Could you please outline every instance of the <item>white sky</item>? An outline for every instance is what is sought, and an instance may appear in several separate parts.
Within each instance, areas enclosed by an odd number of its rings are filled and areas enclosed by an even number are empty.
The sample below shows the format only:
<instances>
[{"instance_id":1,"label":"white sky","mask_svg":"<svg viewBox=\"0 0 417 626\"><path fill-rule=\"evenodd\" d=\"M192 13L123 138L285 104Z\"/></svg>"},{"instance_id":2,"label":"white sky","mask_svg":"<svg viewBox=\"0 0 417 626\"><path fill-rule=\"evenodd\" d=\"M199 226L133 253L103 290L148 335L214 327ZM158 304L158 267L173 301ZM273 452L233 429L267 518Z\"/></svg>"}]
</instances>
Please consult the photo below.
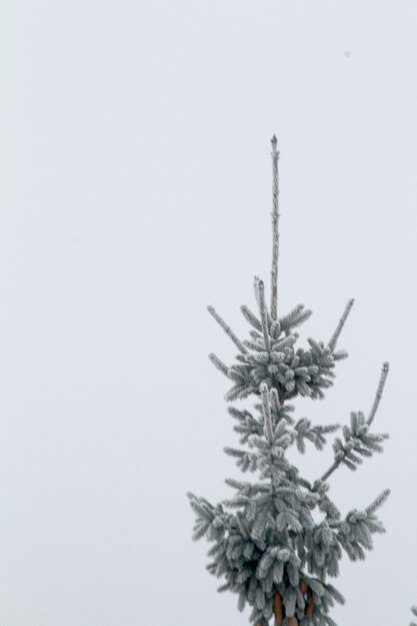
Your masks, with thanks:
<instances>
[{"instance_id":1,"label":"white sky","mask_svg":"<svg viewBox=\"0 0 417 626\"><path fill-rule=\"evenodd\" d=\"M223 399L228 383L206 358L212 350L229 363L235 350L204 308L213 303L241 336L248 330L238 305L253 305L252 282L255 273L268 279L270 260L270 137L275 131L280 141L281 241L278 309L283 313L301 300L315 312L302 334L328 340L349 296L357 300L339 346L349 349L350 359L340 364L337 382L324 402L300 402L296 413L322 423L347 420L351 410L370 410L382 362L388 358L392 368L374 428L391 433L384 455L366 463L356 474L343 469L332 480L332 494L343 510L367 506L386 485L394 491L381 514L388 530L364 563L343 562L337 584L348 604L332 613L339 624L409 624L411 604L417 602L416 322L417 154L417 1L205 1L1 0L0 9L0 624L7 626L133 626L163 623L185 626L240 626L248 620L236 610L236 596L215 592L220 582L205 572L207 543L191 543L193 516L184 494L189 489L216 502L232 493L223 478L241 475L221 448L236 441ZM332 448L301 460L304 473L314 479L330 464Z\"/></svg>"}]
</instances>

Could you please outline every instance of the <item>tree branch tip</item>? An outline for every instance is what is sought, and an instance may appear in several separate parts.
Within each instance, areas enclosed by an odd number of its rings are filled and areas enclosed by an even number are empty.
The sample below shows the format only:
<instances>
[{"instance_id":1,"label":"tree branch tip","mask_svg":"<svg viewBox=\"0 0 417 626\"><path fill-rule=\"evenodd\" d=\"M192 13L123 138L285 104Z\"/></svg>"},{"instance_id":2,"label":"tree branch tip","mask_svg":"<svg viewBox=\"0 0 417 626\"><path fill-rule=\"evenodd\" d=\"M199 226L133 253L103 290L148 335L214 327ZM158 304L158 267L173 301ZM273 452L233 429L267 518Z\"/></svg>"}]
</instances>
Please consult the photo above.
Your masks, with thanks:
<instances>
[{"instance_id":1,"label":"tree branch tip","mask_svg":"<svg viewBox=\"0 0 417 626\"><path fill-rule=\"evenodd\" d=\"M389 372L389 362L384 362L382 368L383 372Z\"/></svg>"},{"instance_id":2,"label":"tree branch tip","mask_svg":"<svg viewBox=\"0 0 417 626\"><path fill-rule=\"evenodd\" d=\"M365 509L365 511L368 515L373 513L382 506L382 505L389 496L391 494L391 490L389 489L385 489L374 501L370 506Z\"/></svg>"},{"instance_id":3,"label":"tree branch tip","mask_svg":"<svg viewBox=\"0 0 417 626\"><path fill-rule=\"evenodd\" d=\"M278 141L276 135L274 134L271 140L271 143L274 151L278 150L277 149Z\"/></svg>"},{"instance_id":4,"label":"tree branch tip","mask_svg":"<svg viewBox=\"0 0 417 626\"><path fill-rule=\"evenodd\" d=\"M354 304L355 300L354 298L350 298L347 303L345 310L345 312L349 313L351 310Z\"/></svg>"},{"instance_id":5,"label":"tree branch tip","mask_svg":"<svg viewBox=\"0 0 417 626\"><path fill-rule=\"evenodd\" d=\"M380 497L384 502L391 494L391 489L387 488L381 493Z\"/></svg>"}]
</instances>

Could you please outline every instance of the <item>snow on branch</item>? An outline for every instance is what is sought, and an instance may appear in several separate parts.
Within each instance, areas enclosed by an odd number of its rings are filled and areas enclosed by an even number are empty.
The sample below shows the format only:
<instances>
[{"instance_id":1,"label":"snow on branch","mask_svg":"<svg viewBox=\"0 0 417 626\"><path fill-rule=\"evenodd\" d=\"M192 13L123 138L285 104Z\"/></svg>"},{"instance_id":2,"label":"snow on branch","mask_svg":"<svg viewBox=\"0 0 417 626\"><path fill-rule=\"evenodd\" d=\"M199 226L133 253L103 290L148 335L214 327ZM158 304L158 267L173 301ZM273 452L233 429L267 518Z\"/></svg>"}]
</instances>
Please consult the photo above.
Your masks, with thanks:
<instances>
[{"instance_id":1,"label":"snow on branch","mask_svg":"<svg viewBox=\"0 0 417 626\"><path fill-rule=\"evenodd\" d=\"M371 425L375 416L377 410L382 396L386 380L388 375L389 369L389 363L385 362L383 365L381 374L374 402L367 421L367 425Z\"/></svg>"},{"instance_id":2,"label":"snow on branch","mask_svg":"<svg viewBox=\"0 0 417 626\"><path fill-rule=\"evenodd\" d=\"M354 303L354 299L353 298L349 300L341 317L334 333L328 344L329 348L333 351L335 349L338 338L342 330L347 318Z\"/></svg>"},{"instance_id":3,"label":"snow on branch","mask_svg":"<svg viewBox=\"0 0 417 626\"><path fill-rule=\"evenodd\" d=\"M335 455L333 463L320 479L314 483L316 491L318 483L324 483L342 463L352 470L356 470L358 465L362 463L363 457L371 457L375 452L379 453L383 451L382 442L389 437L386 433L378 434L370 433L369 428L373 420L381 398L388 373L389 368L388 363L384 363L374 402L369 416L367 420L362 412L352 412L350 426L344 426L343 430L344 442L339 438L336 439L333 445Z\"/></svg>"},{"instance_id":4,"label":"snow on branch","mask_svg":"<svg viewBox=\"0 0 417 626\"><path fill-rule=\"evenodd\" d=\"M264 285L263 281L256 277L255 278L254 283L261 319L263 335L265 347L268 353L269 353L271 349L270 342L270 338L268 324L268 314L265 302Z\"/></svg>"},{"instance_id":5,"label":"snow on branch","mask_svg":"<svg viewBox=\"0 0 417 626\"><path fill-rule=\"evenodd\" d=\"M240 340L236 336L231 329L227 324L216 311L213 306L207 306L208 310L213 317L222 328L229 337L235 344L240 351L241 352L246 354L247 350Z\"/></svg>"}]
</instances>

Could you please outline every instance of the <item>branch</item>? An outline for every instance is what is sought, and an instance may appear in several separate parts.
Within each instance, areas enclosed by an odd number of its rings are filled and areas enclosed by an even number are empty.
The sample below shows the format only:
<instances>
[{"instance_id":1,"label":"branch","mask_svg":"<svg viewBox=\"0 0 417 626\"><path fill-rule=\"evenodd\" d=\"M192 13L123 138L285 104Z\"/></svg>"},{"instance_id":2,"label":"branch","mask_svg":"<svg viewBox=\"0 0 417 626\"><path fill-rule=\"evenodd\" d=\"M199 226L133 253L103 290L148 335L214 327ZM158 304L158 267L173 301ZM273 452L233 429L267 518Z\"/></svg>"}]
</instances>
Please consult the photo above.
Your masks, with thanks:
<instances>
[{"instance_id":1,"label":"branch","mask_svg":"<svg viewBox=\"0 0 417 626\"><path fill-rule=\"evenodd\" d=\"M277 317L277 289L278 267L279 239L278 223L279 221L279 189L278 168L279 152L277 149L277 139L275 134L271 140L272 148L273 181L272 190L273 200L272 219L273 241L271 280L271 316L274 321Z\"/></svg>"},{"instance_id":2,"label":"branch","mask_svg":"<svg viewBox=\"0 0 417 626\"><path fill-rule=\"evenodd\" d=\"M362 463L362 457L371 457L374 452L382 452L382 442L389 436L386 434L379 434L369 433L369 425L362 412L352 412L350 426L344 426L343 430L344 442L339 438L336 438L333 444L335 455L335 459L332 465L319 480L314 484L314 490L318 490L318 485L326 481L329 477L342 463L352 470L356 470L357 466Z\"/></svg>"},{"instance_id":3,"label":"branch","mask_svg":"<svg viewBox=\"0 0 417 626\"><path fill-rule=\"evenodd\" d=\"M380 453L381 449L379 445L388 435L368 435L368 428L373 421L382 396L386 380L389 370L389 365L386 361L383 366L375 398L373 405L365 425L366 429L360 428L363 420L363 414L352 414L351 430L346 432L350 434L348 438L353 444L352 433L358 440L356 445L349 445L349 440L347 440L347 446L343 447L340 440L336 440L336 444L340 441L339 451L336 455L335 461L319 480L314 483L313 491L316 491L319 483L325 482L336 469L343 463L352 469L356 469L356 465L360 462L360 458L355 456L355 452L364 455L370 456L375 451ZM345 320L349 311L349 303L337 328L342 327ZM368 449L368 453L362 449L361 445ZM350 301L353 305L353 300ZM359 425L359 430L356 429Z\"/></svg>"},{"instance_id":4,"label":"branch","mask_svg":"<svg viewBox=\"0 0 417 626\"><path fill-rule=\"evenodd\" d=\"M367 421L367 425L371 425L374 418L382 396L386 380L389 370L389 362L384 362L378 386L375 399Z\"/></svg>"},{"instance_id":5,"label":"branch","mask_svg":"<svg viewBox=\"0 0 417 626\"><path fill-rule=\"evenodd\" d=\"M216 368L220 370L224 375L228 376L228 368L214 353L210 353L209 356L210 361L214 364Z\"/></svg>"},{"instance_id":6,"label":"branch","mask_svg":"<svg viewBox=\"0 0 417 626\"><path fill-rule=\"evenodd\" d=\"M262 331L262 326L258 319L256 317L252 312L246 305L242 305L241 310L243 314L246 319L256 330L261 331Z\"/></svg>"},{"instance_id":7,"label":"branch","mask_svg":"<svg viewBox=\"0 0 417 626\"><path fill-rule=\"evenodd\" d=\"M217 322L222 328L229 337L235 344L240 351L244 354L246 354L247 350L240 340L237 337L226 323L218 314L213 306L207 306L208 310Z\"/></svg>"},{"instance_id":8,"label":"branch","mask_svg":"<svg viewBox=\"0 0 417 626\"><path fill-rule=\"evenodd\" d=\"M337 424L326 426L312 426L310 420L303 418L301 418L294 427L295 439L299 453L305 453L305 444L304 440L306 439L312 442L318 450L322 450L326 442L325 434L333 433L341 427Z\"/></svg>"},{"instance_id":9,"label":"branch","mask_svg":"<svg viewBox=\"0 0 417 626\"><path fill-rule=\"evenodd\" d=\"M274 439L273 434L274 436L273 429L270 402L268 388L264 382L261 386L262 410L263 415L264 419L264 433L269 443L272 444Z\"/></svg>"},{"instance_id":10,"label":"branch","mask_svg":"<svg viewBox=\"0 0 417 626\"><path fill-rule=\"evenodd\" d=\"M313 491L317 491L317 484L325 482L334 471L338 468L342 461L341 459L339 460L335 460L333 464L331 466L323 475L319 480L315 482L313 487Z\"/></svg>"},{"instance_id":11,"label":"branch","mask_svg":"<svg viewBox=\"0 0 417 626\"><path fill-rule=\"evenodd\" d=\"M255 277L255 290L257 298L261 319L265 348L269 353L271 349L268 325L268 315L265 302L264 291L264 282L257 277Z\"/></svg>"},{"instance_id":12,"label":"branch","mask_svg":"<svg viewBox=\"0 0 417 626\"><path fill-rule=\"evenodd\" d=\"M376 498L374 502L365 509L365 511L368 516L371 515L383 504L390 494L390 490L386 489Z\"/></svg>"},{"instance_id":13,"label":"branch","mask_svg":"<svg viewBox=\"0 0 417 626\"><path fill-rule=\"evenodd\" d=\"M329 348L333 351L336 345L337 340L342 330L351 309L354 303L354 299L352 297L348 302L342 315L339 321L336 329L333 335L328 344Z\"/></svg>"},{"instance_id":14,"label":"branch","mask_svg":"<svg viewBox=\"0 0 417 626\"><path fill-rule=\"evenodd\" d=\"M384 525L380 522L375 515L375 511L382 506L390 494L390 490L386 489L363 511L352 510L346 516L343 522L338 521L336 530L339 541L351 560L355 560L363 558L363 549L368 550L372 549L372 534L385 532Z\"/></svg>"}]
</instances>

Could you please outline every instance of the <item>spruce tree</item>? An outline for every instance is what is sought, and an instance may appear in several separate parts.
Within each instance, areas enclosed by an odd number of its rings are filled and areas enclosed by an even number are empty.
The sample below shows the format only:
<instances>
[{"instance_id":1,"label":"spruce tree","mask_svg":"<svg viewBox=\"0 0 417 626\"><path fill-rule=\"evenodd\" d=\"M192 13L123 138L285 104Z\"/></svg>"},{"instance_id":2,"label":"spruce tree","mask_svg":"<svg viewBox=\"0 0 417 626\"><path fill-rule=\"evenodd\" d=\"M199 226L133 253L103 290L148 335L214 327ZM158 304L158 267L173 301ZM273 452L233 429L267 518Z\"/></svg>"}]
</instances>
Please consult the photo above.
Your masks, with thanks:
<instances>
[{"instance_id":1,"label":"spruce tree","mask_svg":"<svg viewBox=\"0 0 417 626\"><path fill-rule=\"evenodd\" d=\"M388 373L388 363L384 363L374 401L368 415L360 411L350 413L350 420L333 440L334 461L319 479L307 480L289 459L287 452L293 445L303 454L309 442L321 451L329 436L339 430L339 425L315 425L308 418L295 419L293 402L298 396L321 399L334 380L336 363L347 357L347 352L337 348L338 340L354 301L350 299L328 343L308 338L308 347L298 347L296 329L310 317L311 311L300 304L288 313L278 317L279 188L278 183L278 146L275 135L272 140L272 164L273 176L271 302L268 310L263 281L255 277L254 286L257 314L244 305L240 308L250 326L249 337L242 342L212 306L207 309L236 346L238 353L232 366L225 365L214 353L210 355L211 362L233 383L225 397L229 401L255 396L254 411L228 407L239 436L240 447L225 449L225 453L234 457L241 471L257 474L253 481L225 480L236 494L214 506L204 498L187 493L196 518L193 539L204 537L213 544L208 553L211 559L207 567L209 572L225 581L218 590L238 593L238 609L243 610L247 602L251 606L250 622L257 626L268 626L272 617L276 626L335 626L329 612L335 602L344 603L343 595L328 581L339 574L339 563L344 553L353 561L364 558L373 545L373 534L385 532L376 512L390 493L384 490L365 510L353 510L343 517L329 493L329 479L335 471L343 466L355 471L363 460L381 451L387 435L374 433L372 427Z\"/></svg>"}]
</instances>

